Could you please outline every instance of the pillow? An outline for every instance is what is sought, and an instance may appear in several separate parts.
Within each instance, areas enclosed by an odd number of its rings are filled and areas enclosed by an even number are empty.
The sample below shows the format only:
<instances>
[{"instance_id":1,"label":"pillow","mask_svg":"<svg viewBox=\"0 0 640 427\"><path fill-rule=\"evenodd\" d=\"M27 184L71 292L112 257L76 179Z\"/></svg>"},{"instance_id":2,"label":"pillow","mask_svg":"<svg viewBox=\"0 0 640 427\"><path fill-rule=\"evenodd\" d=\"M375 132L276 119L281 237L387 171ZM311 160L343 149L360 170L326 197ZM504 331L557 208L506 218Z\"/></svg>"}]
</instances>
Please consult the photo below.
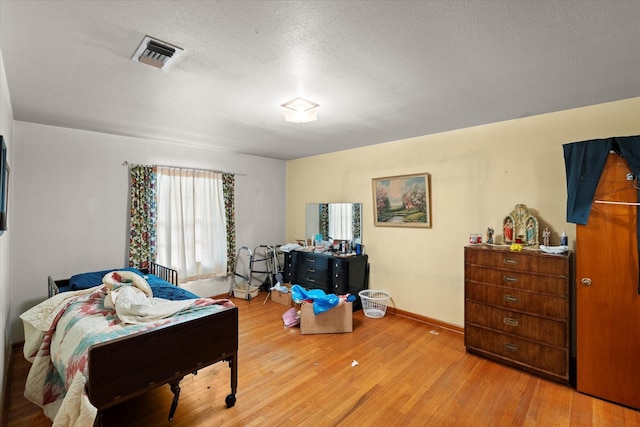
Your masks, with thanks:
<instances>
[{"instance_id":1,"label":"pillow","mask_svg":"<svg viewBox=\"0 0 640 427\"><path fill-rule=\"evenodd\" d=\"M143 275L140 271L134 268L129 267L127 268L113 268L109 270L94 271L90 272L82 273L71 276L69 280L69 290L78 290L91 288L100 285L105 274L115 270L120 271L131 271L138 272L138 274Z\"/></svg>"},{"instance_id":2,"label":"pillow","mask_svg":"<svg viewBox=\"0 0 640 427\"><path fill-rule=\"evenodd\" d=\"M132 271L113 271L104 275L102 282L106 285L109 290L113 290L116 285L127 284L131 284L142 291L146 296L150 298L154 295L148 283L143 277Z\"/></svg>"}]
</instances>

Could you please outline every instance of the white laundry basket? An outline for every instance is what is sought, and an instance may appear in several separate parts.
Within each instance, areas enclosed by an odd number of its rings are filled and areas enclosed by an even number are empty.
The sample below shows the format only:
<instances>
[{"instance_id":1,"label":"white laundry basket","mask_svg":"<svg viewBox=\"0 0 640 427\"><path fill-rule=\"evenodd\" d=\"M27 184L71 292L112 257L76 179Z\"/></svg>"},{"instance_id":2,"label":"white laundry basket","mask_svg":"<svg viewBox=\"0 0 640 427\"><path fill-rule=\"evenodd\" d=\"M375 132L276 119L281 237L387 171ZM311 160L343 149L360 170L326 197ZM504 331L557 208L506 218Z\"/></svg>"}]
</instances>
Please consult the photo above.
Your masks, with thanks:
<instances>
[{"instance_id":1,"label":"white laundry basket","mask_svg":"<svg viewBox=\"0 0 640 427\"><path fill-rule=\"evenodd\" d=\"M368 318L381 318L385 316L388 303L391 295L387 292L382 290L362 290L357 294L360 296L364 313Z\"/></svg>"}]
</instances>

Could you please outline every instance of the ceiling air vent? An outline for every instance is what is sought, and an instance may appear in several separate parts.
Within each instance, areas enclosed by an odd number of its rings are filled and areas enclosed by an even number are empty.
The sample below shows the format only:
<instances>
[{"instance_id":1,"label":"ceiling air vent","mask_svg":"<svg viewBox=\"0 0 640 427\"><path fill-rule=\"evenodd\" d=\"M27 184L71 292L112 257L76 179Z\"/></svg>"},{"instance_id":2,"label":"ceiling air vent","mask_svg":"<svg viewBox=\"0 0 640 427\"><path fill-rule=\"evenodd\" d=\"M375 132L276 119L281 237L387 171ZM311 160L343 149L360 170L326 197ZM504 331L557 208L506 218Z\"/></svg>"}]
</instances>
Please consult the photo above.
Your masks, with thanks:
<instances>
[{"instance_id":1,"label":"ceiling air vent","mask_svg":"<svg viewBox=\"0 0 640 427\"><path fill-rule=\"evenodd\" d=\"M167 70L172 63L183 53L183 49L169 44L165 42L146 36L145 37L131 59L163 70Z\"/></svg>"}]
</instances>

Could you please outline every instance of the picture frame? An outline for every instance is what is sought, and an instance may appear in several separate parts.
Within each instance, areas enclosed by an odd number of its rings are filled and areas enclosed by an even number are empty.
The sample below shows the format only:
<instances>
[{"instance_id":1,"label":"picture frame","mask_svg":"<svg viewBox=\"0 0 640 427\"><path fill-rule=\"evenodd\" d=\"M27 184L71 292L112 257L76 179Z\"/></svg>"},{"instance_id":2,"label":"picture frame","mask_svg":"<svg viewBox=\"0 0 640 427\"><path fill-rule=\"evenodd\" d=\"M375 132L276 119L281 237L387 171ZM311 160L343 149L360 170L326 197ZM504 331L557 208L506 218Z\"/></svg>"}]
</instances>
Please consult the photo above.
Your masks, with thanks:
<instances>
[{"instance_id":1,"label":"picture frame","mask_svg":"<svg viewBox=\"0 0 640 427\"><path fill-rule=\"evenodd\" d=\"M7 149L4 137L0 134L0 212L0 236L7 228L8 201L9 179L9 170Z\"/></svg>"},{"instance_id":2,"label":"picture frame","mask_svg":"<svg viewBox=\"0 0 640 427\"><path fill-rule=\"evenodd\" d=\"M374 226L394 227L432 228L431 205L431 186L429 173L414 174L377 178L372 178L374 214Z\"/></svg>"}]
</instances>

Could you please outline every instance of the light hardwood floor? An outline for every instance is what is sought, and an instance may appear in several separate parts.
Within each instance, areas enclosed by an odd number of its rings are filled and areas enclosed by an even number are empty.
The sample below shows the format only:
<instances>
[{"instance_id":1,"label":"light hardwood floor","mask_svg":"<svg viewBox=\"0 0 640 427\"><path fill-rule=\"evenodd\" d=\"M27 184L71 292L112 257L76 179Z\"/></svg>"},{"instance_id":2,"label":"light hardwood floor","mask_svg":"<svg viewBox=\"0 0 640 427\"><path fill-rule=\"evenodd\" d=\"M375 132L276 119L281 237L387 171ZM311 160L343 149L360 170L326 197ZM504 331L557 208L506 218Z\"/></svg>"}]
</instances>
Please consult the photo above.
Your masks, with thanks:
<instances>
[{"instance_id":1,"label":"light hardwood floor","mask_svg":"<svg viewBox=\"0 0 640 427\"><path fill-rule=\"evenodd\" d=\"M572 389L466 353L461 334L402 317L389 314L380 319L367 319L360 310L354 314L354 332L345 334L301 335L298 328L284 329L281 316L287 308L270 301L263 305L263 294L250 302L235 300L240 312L239 382L236 405L228 410L223 402L230 389L228 364L219 363L187 377L181 383L182 393L174 421L168 422L167 417L172 397L169 387L164 386L107 411L104 422L109 426L364 426L640 426L640 412L581 394ZM38 407L27 401L22 394L29 365L17 350L11 372L12 381L8 419L8 426L47 426L52 425Z\"/></svg>"}]
</instances>

